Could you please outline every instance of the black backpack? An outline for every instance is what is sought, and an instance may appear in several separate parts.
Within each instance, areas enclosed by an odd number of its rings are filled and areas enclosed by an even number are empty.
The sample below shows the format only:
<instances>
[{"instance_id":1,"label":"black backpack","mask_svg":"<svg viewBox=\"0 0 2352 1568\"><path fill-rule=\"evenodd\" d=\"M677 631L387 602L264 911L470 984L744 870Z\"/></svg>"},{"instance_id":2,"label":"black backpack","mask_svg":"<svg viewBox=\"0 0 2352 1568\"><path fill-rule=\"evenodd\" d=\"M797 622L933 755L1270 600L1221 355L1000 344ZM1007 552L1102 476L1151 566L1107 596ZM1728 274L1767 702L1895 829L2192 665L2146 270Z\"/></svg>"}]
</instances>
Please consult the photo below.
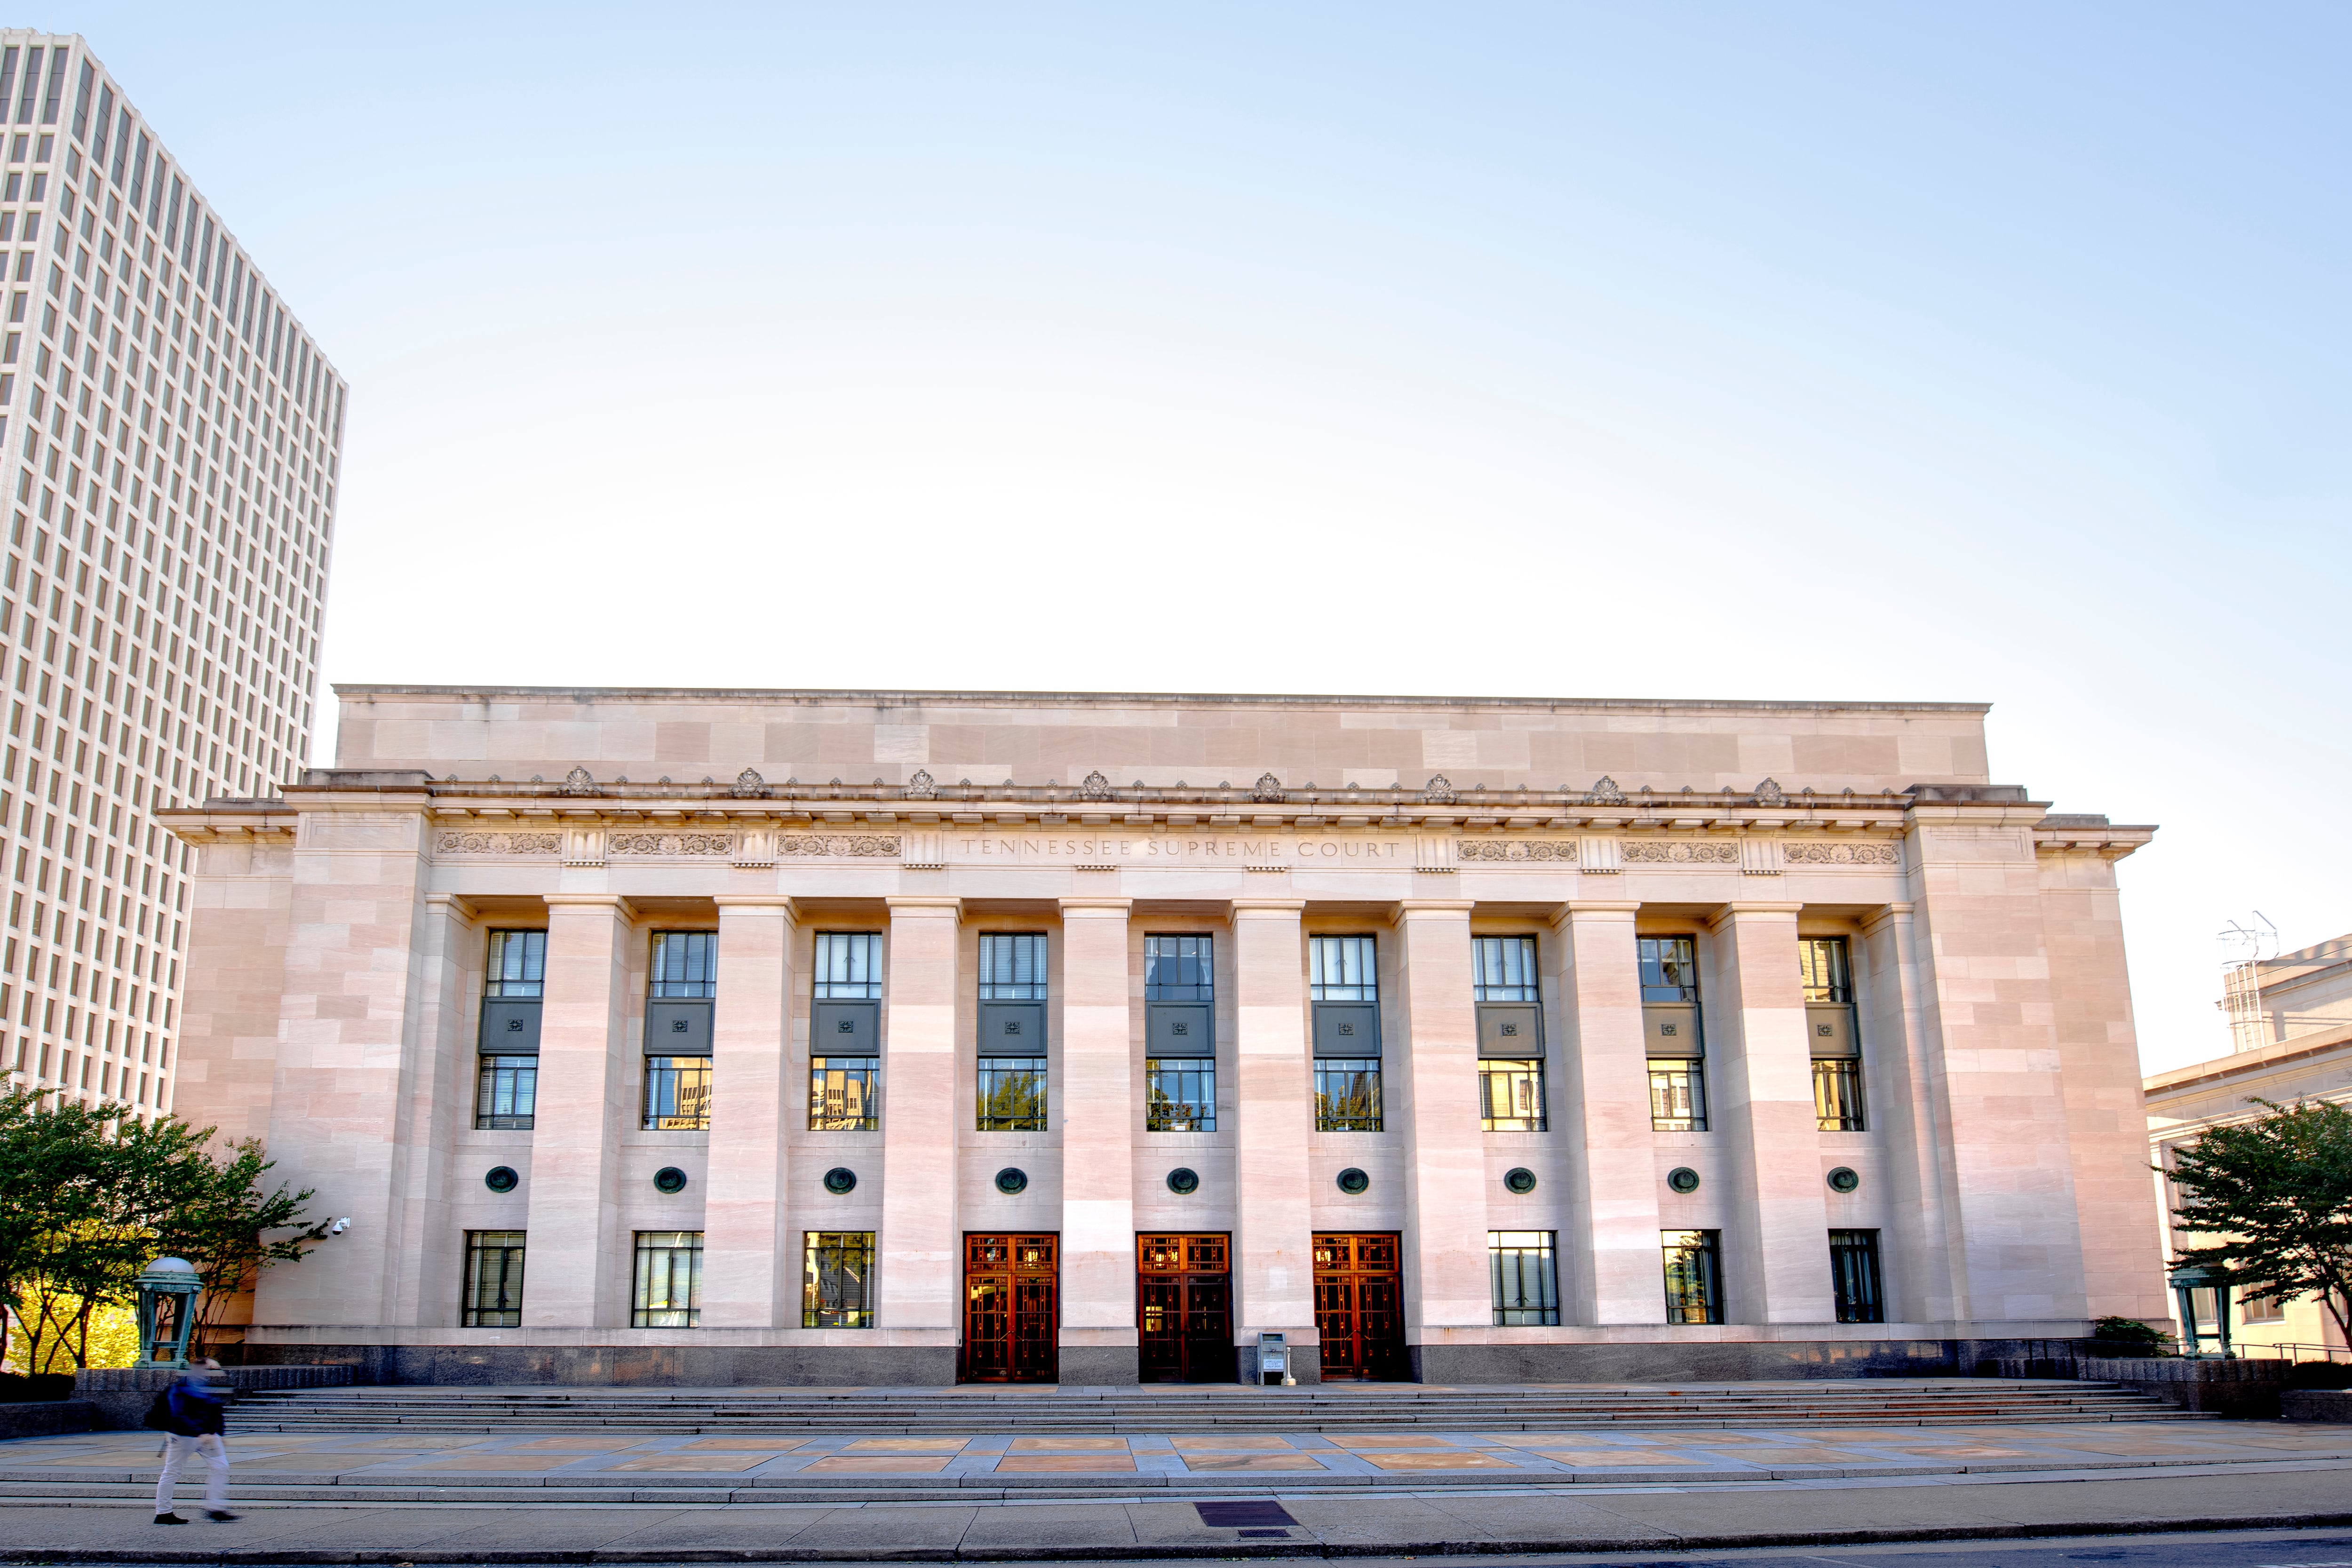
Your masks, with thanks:
<instances>
[{"instance_id":1,"label":"black backpack","mask_svg":"<svg viewBox=\"0 0 2352 1568\"><path fill-rule=\"evenodd\" d=\"M156 1394L143 1418L142 1425L147 1427L179 1436L188 1436L190 1429L187 1423L171 1410L169 1399L170 1392L168 1388Z\"/></svg>"}]
</instances>

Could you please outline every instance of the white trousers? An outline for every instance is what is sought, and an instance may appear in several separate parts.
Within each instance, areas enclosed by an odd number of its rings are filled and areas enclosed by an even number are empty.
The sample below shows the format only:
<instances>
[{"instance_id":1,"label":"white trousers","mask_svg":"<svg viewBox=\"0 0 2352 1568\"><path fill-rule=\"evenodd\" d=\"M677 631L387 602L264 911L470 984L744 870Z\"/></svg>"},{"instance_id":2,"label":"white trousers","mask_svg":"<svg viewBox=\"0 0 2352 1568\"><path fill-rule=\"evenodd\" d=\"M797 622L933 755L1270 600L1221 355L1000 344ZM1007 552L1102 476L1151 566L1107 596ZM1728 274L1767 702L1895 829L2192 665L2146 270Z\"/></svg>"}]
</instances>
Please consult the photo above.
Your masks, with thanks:
<instances>
[{"instance_id":1,"label":"white trousers","mask_svg":"<svg viewBox=\"0 0 2352 1568\"><path fill-rule=\"evenodd\" d=\"M158 1480L155 1511L159 1514L173 1511L173 1492L178 1475L190 1457L202 1454L207 1468L205 1506L210 1510L226 1510L226 1503L227 1458L224 1440L219 1435L206 1433L194 1436L166 1435L165 1458Z\"/></svg>"}]
</instances>

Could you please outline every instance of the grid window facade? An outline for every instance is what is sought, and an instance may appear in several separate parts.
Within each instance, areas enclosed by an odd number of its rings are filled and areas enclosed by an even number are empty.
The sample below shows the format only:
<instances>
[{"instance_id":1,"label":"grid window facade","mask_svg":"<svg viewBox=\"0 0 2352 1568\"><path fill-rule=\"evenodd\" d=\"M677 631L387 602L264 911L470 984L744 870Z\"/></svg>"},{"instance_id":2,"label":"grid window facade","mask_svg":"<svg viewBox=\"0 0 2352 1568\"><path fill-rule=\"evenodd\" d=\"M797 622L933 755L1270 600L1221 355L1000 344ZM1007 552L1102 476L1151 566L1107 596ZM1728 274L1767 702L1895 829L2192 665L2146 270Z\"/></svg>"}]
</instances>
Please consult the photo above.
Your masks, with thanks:
<instances>
[{"instance_id":1,"label":"grid window facade","mask_svg":"<svg viewBox=\"0 0 2352 1568\"><path fill-rule=\"evenodd\" d=\"M709 1127L711 1087L711 1058L708 1057L646 1057L643 1129L648 1131L707 1131Z\"/></svg>"},{"instance_id":2,"label":"grid window facade","mask_svg":"<svg viewBox=\"0 0 2352 1568\"><path fill-rule=\"evenodd\" d=\"M1046 1058L1040 1057L981 1057L977 1063L978 1131L1042 1131L1047 1129L1048 1084Z\"/></svg>"},{"instance_id":3,"label":"grid window facade","mask_svg":"<svg viewBox=\"0 0 2352 1568\"><path fill-rule=\"evenodd\" d=\"M1847 940L1841 938L1805 938L1800 942L1801 974L1806 1001L1813 1003L1853 1004Z\"/></svg>"},{"instance_id":4,"label":"grid window facade","mask_svg":"<svg viewBox=\"0 0 2352 1568\"><path fill-rule=\"evenodd\" d=\"M142 1117L170 1109L192 847L171 837L151 815L159 807L214 796L260 796L295 777L309 752L343 426L344 383L104 68L75 37L0 29L0 498L7 544L0 567L0 679L9 686L11 731L0 752L0 874L7 877L8 920L0 950L0 1058L19 1082L120 1099Z\"/></svg>"},{"instance_id":5,"label":"grid window facade","mask_svg":"<svg viewBox=\"0 0 2352 1568\"><path fill-rule=\"evenodd\" d=\"M875 1325L874 1268L876 1249L874 1233L805 1232L803 1328L870 1328Z\"/></svg>"},{"instance_id":6,"label":"grid window facade","mask_svg":"<svg viewBox=\"0 0 2352 1568\"><path fill-rule=\"evenodd\" d=\"M1316 1130L1319 1131L1378 1131L1382 1130L1381 1075L1379 1058L1318 1058L1314 1064Z\"/></svg>"},{"instance_id":7,"label":"grid window facade","mask_svg":"<svg viewBox=\"0 0 2352 1568\"><path fill-rule=\"evenodd\" d=\"M479 1058L476 1124L477 1129L523 1130L535 1126L535 1096L538 1057L484 1055Z\"/></svg>"},{"instance_id":8,"label":"grid window facade","mask_svg":"<svg viewBox=\"0 0 2352 1568\"><path fill-rule=\"evenodd\" d=\"M1145 994L1147 1002L1176 1003L1181 1002L1211 1003L1214 1001L1213 936L1203 932L1145 936Z\"/></svg>"},{"instance_id":9,"label":"grid window facade","mask_svg":"<svg viewBox=\"0 0 2352 1568\"><path fill-rule=\"evenodd\" d=\"M717 933L706 931L658 932L654 939L649 994L656 999L708 999L715 997Z\"/></svg>"},{"instance_id":10,"label":"grid window facade","mask_svg":"<svg viewBox=\"0 0 2352 1568\"><path fill-rule=\"evenodd\" d=\"M1718 1324L1724 1321L1720 1270L1719 1232L1712 1230L1673 1230L1661 1233L1667 1322L1675 1324Z\"/></svg>"},{"instance_id":11,"label":"grid window facade","mask_svg":"<svg viewBox=\"0 0 2352 1568\"><path fill-rule=\"evenodd\" d=\"M1824 1131L1862 1131L1866 1130L1860 1060L1850 1058L1816 1058L1811 1062L1818 1130Z\"/></svg>"},{"instance_id":12,"label":"grid window facade","mask_svg":"<svg viewBox=\"0 0 2352 1568\"><path fill-rule=\"evenodd\" d=\"M812 993L815 1000L880 1000L883 994L882 935L877 932L819 932L815 938Z\"/></svg>"},{"instance_id":13,"label":"grid window facade","mask_svg":"<svg viewBox=\"0 0 2352 1568\"><path fill-rule=\"evenodd\" d=\"M691 1231L646 1231L635 1234L632 1327L698 1327L704 1233Z\"/></svg>"},{"instance_id":14,"label":"grid window facade","mask_svg":"<svg viewBox=\"0 0 2352 1568\"><path fill-rule=\"evenodd\" d=\"M1171 1058L1148 1059L1146 1076L1147 1102L1146 1130L1152 1131L1214 1131L1216 1096L1214 1058Z\"/></svg>"},{"instance_id":15,"label":"grid window facade","mask_svg":"<svg viewBox=\"0 0 2352 1568\"><path fill-rule=\"evenodd\" d=\"M1832 1230L1828 1236L1836 1321L1843 1323L1877 1323L1885 1321L1879 1251L1879 1233L1874 1230Z\"/></svg>"},{"instance_id":16,"label":"grid window facade","mask_svg":"<svg viewBox=\"0 0 2352 1568\"><path fill-rule=\"evenodd\" d=\"M463 1325L468 1327L520 1327L523 1291L526 1235L523 1231L472 1231L466 1233L466 1258L464 1275Z\"/></svg>"},{"instance_id":17,"label":"grid window facade","mask_svg":"<svg viewBox=\"0 0 2352 1568\"><path fill-rule=\"evenodd\" d=\"M1494 1324L1500 1326L1547 1326L1559 1323L1557 1279L1555 1233L1540 1231L1496 1231L1487 1233Z\"/></svg>"},{"instance_id":18,"label":"grid window facade","mask_svg":"<svg viewBox=\"0 0 2352 1568\"><path fill-rule=\"evenodd\" d=\"M1311 1001L1350 1002L1378 1002L1377 940L1370 935L1315 936L1309 940Z\"/></svg>"},{"instance_id":19,"label":"grid window facade","mask_svg":"<svg viewBox=\"0 0 2352 1568\"><path fill-rule=\"evenodd\" d=\"M1485 1059L1479 1063L1482 1130L1491 1131L1544 1131L1547 1127L1541 1060Z\"/></svg>"},{"instance_id":20,"label":"grid window facade","mask_svg":"<svg viewBox=\"0 0 2352 1568\"><path fill-rule=\"evenodd\" d=\"M1704 1066L1700 1060L1659 1058L1648 1062L1654 1131L1704 1131L1708 1129Z\"/></svg>"},{"instance_id":21,"label":"grid window facade","mask_svg":"<svg viewBox=\"0 0 2352 1568\"><path fill-rule=\"evenodd\" d=\"M1473 938L1475 1001L1532 1003L1540 1001L1540 984L1537 963L1537 940L1531 936L1481 936Z\"/></svg>"},{"instance_id":22,"label":"grid window facade","mask_svg":"<svg viewBox=\"0 0 2352 1568\"><path fill-rule=\"evenodd\" d=\"M545 931L499 931L489 933L487 953L485 992L489 997L535 999L543 997L546 943Z\"/></svg>"},{"instance_id":23,"label":"grid window facade","mask_svg":"<svg viewBox=\"0 0 2352 1568\"><path fill-rule=\"evenodd\" d=\"M979 999L984 1001L1043 1001L1047 995L1047 939L1044 933L984 932L979 938Z\"/></svg>"},{"instance_id":24,"label":"grid window facade","mask_svg":"<svg viewBox=\"0 0 2352 1568\"><path fill-rule=\"evenodd\" d=\"M880 1065L879 1058L862 1057L819 1057L811 1058L809 1130L830 1131L878 1131Z\"/></svg>"},{"instance_id":25,"label":"grid window facade","mask_svg":"<svg viewBox=\"0 0 2352 1568\"><path fill-rule=\"evenodd\" d=\"M1637 937L1637 951L1643 1002L1697 1004L1699 992L1695 938L1688 936Z\"/></svg>"}]
</instances>

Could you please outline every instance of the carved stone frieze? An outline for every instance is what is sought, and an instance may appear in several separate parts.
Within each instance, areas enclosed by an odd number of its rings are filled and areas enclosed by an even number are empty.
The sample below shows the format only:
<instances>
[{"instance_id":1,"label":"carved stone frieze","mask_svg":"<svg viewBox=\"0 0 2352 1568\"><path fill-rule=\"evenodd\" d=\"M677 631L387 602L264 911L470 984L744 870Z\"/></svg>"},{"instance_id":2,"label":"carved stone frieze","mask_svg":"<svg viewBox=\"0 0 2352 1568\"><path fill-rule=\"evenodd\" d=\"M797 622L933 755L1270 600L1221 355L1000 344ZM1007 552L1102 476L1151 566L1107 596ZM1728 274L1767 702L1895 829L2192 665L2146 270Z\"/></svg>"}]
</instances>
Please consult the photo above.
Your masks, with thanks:
<instances>
[{"instance_id":1,"label":"carved stone frieze","mask_svg":"<svg viewBox=\"0 0 2352 1568\"><path fill-rule=\"evenodd\" d=\"M1637 839L1627 839L1621 844L1620 854L1623 862L1653 864L1737 864L1741 857L1735 842Z\"/></svg>"},{"instance_id":2,"label":"carved stone frieze","mask_svg":"<svg viewBox=\"0 0 2352 1568\"><path fill-rule=\"evenodd\" d=\"M901 852L901 839L899 835L794 835L782 836L776 844L780 857L827 857L898 858Z\"/></svg>"},{"instance_id":3,"label":"carved stone frieze","mask_svg":"<svg viewBox=\"0 0 2352 1568\"><path fill-rule=\"evenodd\" d=\"M638 832L611 831L606 834L605 852L608 857L631 856L671 857L730 857L734 850L734 836L730 833L685 832Z\"/></svg>"},{"instance_id":4,"label":"carved stone frieze","mask_svg":"<svg viewBox=\"0 0 2352 1568\"><path fill-rule=\"evenodd\" d=\"M435 852L445 855L551 856L560 853L561 835L551 832L539 833L478 832L446 830L437 835Z\"/></svg>"},{"instance_id":5,"label":"carved stone frieze","mask_svg":"<svg viewBox=\"0 0 2352 1568\"><path fill-rule=\"evenodd\" d=\"M1579 846L1573 841L1538 840L1534 841L1465 839L1459 846L1460 858L1465 861L1530 861L1575 862L1579 860Z\"/></svg>"},{"instance_id":6,"label":"carved stone frieze","mask_svg":"<svg viewBox=\"0 0 2352 1568\"><path fill-rule=\"evenodd\" d=\"M1895 845L1885 843L1788 843L1783 846L1784 859L1791 865L1868 865L1894 866L1901 864L1900 850Z\"/></svg>"}]
</instances>

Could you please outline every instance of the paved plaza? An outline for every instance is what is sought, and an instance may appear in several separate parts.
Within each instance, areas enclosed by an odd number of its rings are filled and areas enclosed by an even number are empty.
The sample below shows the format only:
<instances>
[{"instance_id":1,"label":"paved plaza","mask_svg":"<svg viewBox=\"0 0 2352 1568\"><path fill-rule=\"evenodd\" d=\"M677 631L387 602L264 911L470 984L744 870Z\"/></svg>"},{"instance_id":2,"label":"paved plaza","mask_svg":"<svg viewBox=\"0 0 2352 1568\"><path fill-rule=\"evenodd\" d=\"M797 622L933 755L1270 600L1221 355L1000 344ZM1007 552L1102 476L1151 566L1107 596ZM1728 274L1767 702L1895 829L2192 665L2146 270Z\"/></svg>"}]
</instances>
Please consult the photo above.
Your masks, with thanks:
<instances>
[{"instance_id":1,"label":"paved plaza","mask_svg":"<svg viewBox=\"0 0 2352 1568\"><path fill-rule=\"evenodd\" d=\"M150 1523L157 1443L142 1434L96 1434L0 1444L0 1561L625 1562L1018 1559L1653 1550L2352 1523L2352 1427L2179 1422L2048 1426L1612 1432L889 1436L376 1434L256 1436L234 1439L233 1524L205 1522L184 1482L182 1530Z\"/></svg>"}]
</instances>

